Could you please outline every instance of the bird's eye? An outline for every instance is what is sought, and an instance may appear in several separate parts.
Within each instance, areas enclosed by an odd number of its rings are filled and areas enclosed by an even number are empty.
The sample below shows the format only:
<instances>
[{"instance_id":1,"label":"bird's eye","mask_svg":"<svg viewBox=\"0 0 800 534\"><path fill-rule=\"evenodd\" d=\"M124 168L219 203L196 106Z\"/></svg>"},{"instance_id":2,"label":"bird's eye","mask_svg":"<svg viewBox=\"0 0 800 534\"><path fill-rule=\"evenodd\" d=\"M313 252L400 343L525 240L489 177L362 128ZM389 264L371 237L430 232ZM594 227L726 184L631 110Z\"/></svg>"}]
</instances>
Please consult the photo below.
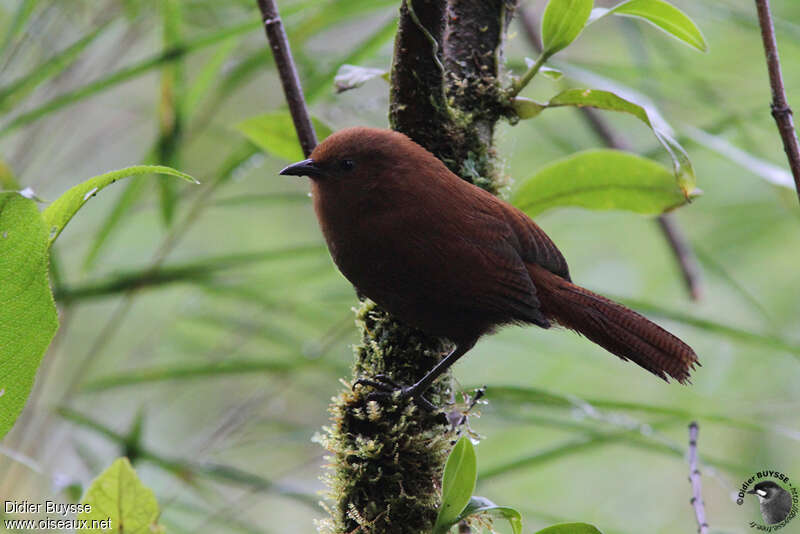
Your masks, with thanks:
<instances>
[{"instance_id":1,"label":"bird's eye","mask_svg":"<svg viewBox=\"0 0 800 534\"><path fill-rule=\"evenodd\" d=\"M340 168L345 171L349 171L355 168L355 162L351 159L344 159L339 162L339 164Z\"/></svg>"}]
</instances>

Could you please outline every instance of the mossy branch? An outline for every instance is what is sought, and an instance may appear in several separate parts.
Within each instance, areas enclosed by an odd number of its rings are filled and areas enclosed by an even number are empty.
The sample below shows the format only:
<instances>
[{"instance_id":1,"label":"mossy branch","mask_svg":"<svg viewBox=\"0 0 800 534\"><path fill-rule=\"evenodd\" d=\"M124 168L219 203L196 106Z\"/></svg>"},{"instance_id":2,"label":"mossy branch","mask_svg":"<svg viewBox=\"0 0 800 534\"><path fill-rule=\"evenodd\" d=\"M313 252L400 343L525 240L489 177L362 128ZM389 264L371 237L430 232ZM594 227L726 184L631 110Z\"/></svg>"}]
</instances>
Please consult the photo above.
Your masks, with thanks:
<instances>
[{"instance_id":1,"label":"mossy branch","mask_svg":"<svg viewBox=\"0 0 800 534\"><path fill-rule=\"evenodd\" d=\"M494 124L507 113L507 101L498 78L503 37L516 3L502 0L407 0L402 3L392 69L389 112L391 127L402 132L435 154L457 175L490 191L498 191L503 176L495 162L493 142ZM331 405L332 423L318 440L332 453L328 480L331 515L318 526L325 534L365 533L417 534L431 531L437 515L442 469L456 435L443 410L453 397L450 375L440 378L425 396L442 411L430 414L411 403L383 404L367 401L364 388L344 389ZM361 343L355 347L354 379L384 374L399 383L412 384L426 374L449 348L447 340L432 338L395 321L371 301L363 301L355 315L361 334Z\"/></svg>"}]
</instances>

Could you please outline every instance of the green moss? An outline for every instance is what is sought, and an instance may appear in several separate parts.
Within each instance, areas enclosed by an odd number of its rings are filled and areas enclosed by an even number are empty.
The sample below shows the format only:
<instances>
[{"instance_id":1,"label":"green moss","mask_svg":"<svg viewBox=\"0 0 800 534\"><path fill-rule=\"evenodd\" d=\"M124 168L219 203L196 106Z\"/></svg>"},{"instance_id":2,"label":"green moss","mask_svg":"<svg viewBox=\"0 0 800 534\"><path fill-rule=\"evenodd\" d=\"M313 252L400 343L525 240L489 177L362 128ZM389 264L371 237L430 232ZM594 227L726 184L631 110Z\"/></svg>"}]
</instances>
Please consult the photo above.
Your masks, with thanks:
<instances>
[{"instance_id":1,"label":"green moss","mask_svg":"<svg viewBox=\"0 0 800 534\"><path fill-rule=\"evenodd\" d=\"M320 532L328 534L350 533L360 527L359 533L414 534L430 531L437 515L442 468L451 445L452 433L443 412L430 413L404 401L399 403L369 401L367 397L372 388L359 386L354 391L348 387L334 400L330 408L332 425L324 429L324 435L318 439L332 455L330 469L325 478L331 500L330 517L318 524ZM362 303L356 314L356 323L361 333L361 341L355 348L354 377L369 377L385 373L401 383L410 384L422 377L439 359L448 347L443 342L396 322L369 300ZM426 393L426 397L439 407L450 398L450 381L448 377L439 381Z\"/></svg>"}]
</instances>

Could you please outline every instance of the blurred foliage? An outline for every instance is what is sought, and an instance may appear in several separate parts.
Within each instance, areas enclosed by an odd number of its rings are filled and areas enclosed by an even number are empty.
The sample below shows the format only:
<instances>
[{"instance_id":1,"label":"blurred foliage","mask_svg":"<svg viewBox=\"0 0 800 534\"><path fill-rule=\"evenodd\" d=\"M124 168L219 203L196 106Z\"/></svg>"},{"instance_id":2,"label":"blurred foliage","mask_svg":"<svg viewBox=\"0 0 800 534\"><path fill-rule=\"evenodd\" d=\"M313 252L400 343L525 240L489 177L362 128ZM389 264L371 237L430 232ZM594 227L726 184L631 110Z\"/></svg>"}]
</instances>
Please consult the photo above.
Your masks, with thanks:
<instances>
[{"instance_id":1,"label":"blurred foliage","mask_svg":"<svg viewBox=\"0 0 800 534\"><path fill-rule=\"evenodd\" d=\"M161 504L161 524L171 532L286 532L313 532L324 457L311 438L327 420L326 406L351 362L353 290L333 268L316 225L304 182L276 176L287 161L261 152L238 132L235 125L259 115L286 111L254 1L180 0L180 28L170 31L164 3L154 0L0 0L0 186L31 188L40 199L51 200L84 178L137 163L169 164L169 157L203 184L167 192L150 179L112 186L67 227L52 249L51 276L62 325L38 373L30 403L0 447L0 494L9 499L69 500L123 453ZM605 533L662 532L695 531L685 464L686 424L697 418L707 515L717 531L738 532L759 516L757 505L736 506L730 495L749 473L766 467L800 475L797 422L800 339L796 268L800 255L800 222L794 192L785 186L785 158L769 112L769 90L752 2L745 0L675 0L702 30L709 53L702 54L632 18L610 17L593 25L552 64L565 74L559 81L541 77L525 91L526 97L543 102L561 90L591 86L658 109L690 154L702 195L676 212L704 266L706 298L697 304L687 298L671 254L655 224L645 216L620 211L552 210L536 218L568 257L574 280L658 318L695 348L703 364L690 388L664 384L568 332L511 328L483 341L454 370L462 384L489 385L482 418L470 417L480 460L476 493L519 510L532 532L555 522L588 521ZM334 129L359 124L386 126L388 86L378 80L337 96L333 82L342 64L389 69L396 0L289 0L279 2L313 114ZM576 109L561 108L501 129L499 151L508 174L520 180L575 152L602 146ZM800 106L800 3L772 0L789 101ZM647 127L622 114L606 114L607 121L641 154L671 164ZM519 75L534 50L517 24L507 42L507 64ZM532 0L527 6L539 17L545 2ZM179 112L180 129L164 126ZM496 521L496 530L511 533L511 526Z\"/></svg>"}]
</instances>

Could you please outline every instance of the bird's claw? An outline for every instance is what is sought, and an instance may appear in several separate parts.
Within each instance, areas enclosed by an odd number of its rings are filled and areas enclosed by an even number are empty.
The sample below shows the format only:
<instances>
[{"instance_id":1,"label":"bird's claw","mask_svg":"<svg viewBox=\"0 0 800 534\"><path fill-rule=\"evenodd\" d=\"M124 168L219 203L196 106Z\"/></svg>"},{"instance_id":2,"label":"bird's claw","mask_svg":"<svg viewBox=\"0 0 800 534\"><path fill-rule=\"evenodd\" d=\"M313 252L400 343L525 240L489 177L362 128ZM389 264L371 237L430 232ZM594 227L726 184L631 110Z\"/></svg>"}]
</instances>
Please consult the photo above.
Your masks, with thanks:
<instances>
[{"instance_id":1,"label":"bird's claw","mask_svg":"<svg viewBox=\"0 0 800 534\"><path fill-rule=\"evenodd\" d=\"M387 375L383 374L379 374L369 378L358 378L353 384L352 389L355 390L356 386L360 385L365 386L369 386L379 391L391 393L398 389L402 390L404 387Z\"/></svg>"},{"instance_id":2,"label":"bird's claw","mask_svg":"<svg viewBox=\"0 0 800 534\"><path fill-rule=\"evenodd\" d=\"M386 375L380 374L370 378L359 378L353 384L353 390L358 385L371 387L375 390L367 395L367 401L396 400L412 399L417 406L431 412L436 412L438 408L422 396L417 394L413 387L406 387L401 385Z\"/></svg>"}]
</instances>

